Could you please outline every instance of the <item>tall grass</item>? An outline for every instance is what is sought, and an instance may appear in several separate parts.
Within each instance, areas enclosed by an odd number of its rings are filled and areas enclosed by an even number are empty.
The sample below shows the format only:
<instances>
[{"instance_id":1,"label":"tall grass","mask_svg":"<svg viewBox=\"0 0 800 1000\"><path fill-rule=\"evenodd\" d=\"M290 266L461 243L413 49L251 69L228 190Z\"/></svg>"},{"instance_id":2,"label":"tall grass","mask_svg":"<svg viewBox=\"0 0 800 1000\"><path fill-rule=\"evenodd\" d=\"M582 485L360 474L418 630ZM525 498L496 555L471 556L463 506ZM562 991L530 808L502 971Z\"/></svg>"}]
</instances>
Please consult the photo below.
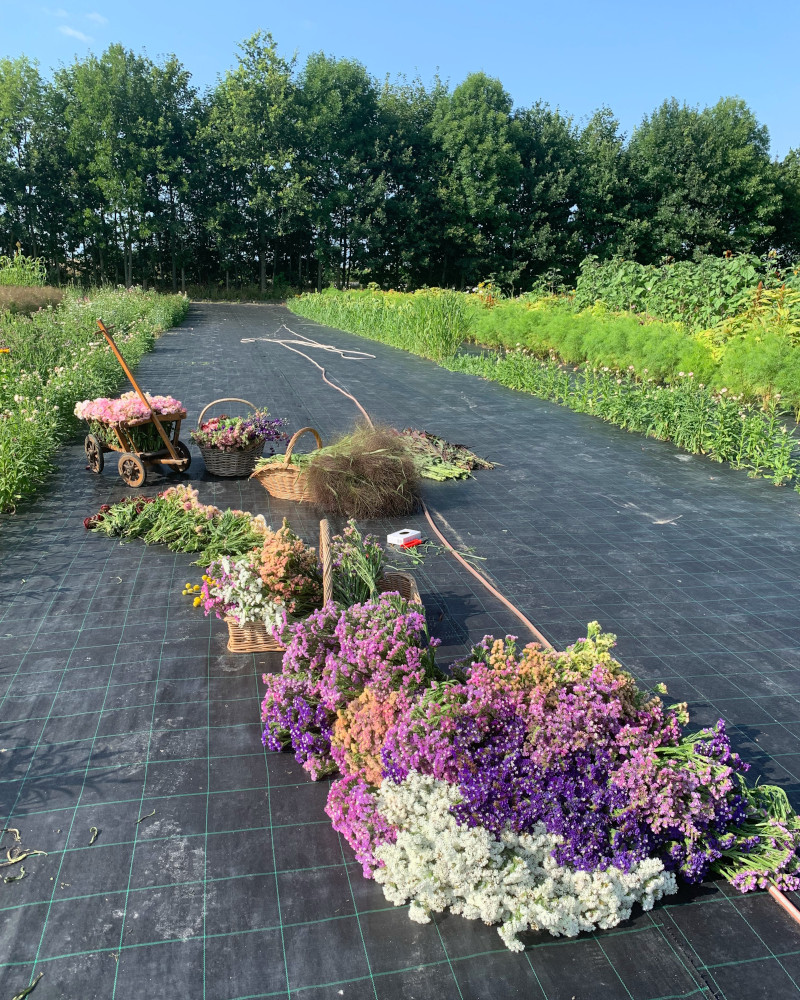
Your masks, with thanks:
<instances>
[{"instance_id":1,"label":"tall grass","mask_svg":"<svg viewBox=\"0 0 800 1000\"><path fill-rule=\"evenodd\" d=\"M99 316L116 328L115 338L127 362L134 366L153 345L158 334L184 319L189 301L182 296L163 296L153 292L104 290L86 296L68 290L60 307L41 310L29 316L0 313L0 345L8 350L0 354L0 510L12 509L44 483L52 467L52 457L58 445L76 431L77 424L72 411L77 400L115 392L124 377L117 360L97 332L96 321ZM165 372L163 385L148 387L157 392L169 392L168 376Z\"/></svg>"},{"instance_id":2,"label":"tall grass","mask_svg":"<svg viewBox=\"0 0 800 1000\"><path fill-rule=\"evenodd\" d=\"M750 404L726 391L716 392L686 374L668 387L638 378L632 370L618 371L588 367L574 368L561 364L556 358L540 359L521 349L489 355L460 355L445 364L450 370L474 374L564 405L578 412L592 414L629 431L671 442L684 450L747 470L749 475L763 477L778 485L794 482L800 492L800 441L793 432L791 415L781 410L780 401L773 398L760 406Z\"/></svg>"},{"instance_id":3,"label":"tall grass","mask_svg":"<svg viewBox=\"0 0 800 1000\"><path fill-rule=\"evenodd\" d=\"M23 286L27 287L44 286L46 281L46 269L43 260L38 258L28 257L18 252L12 257L0 256L0 286Z\"/></svg>"},{"instance_id":4,"label":"tall grass","mask_svg":"<svg viewBox=\"0 0 800 1000\"><path fill-rule=\"evenodd\" d=\"M354 291L339 291L330 289L318 294L310 293L288 301L287 305L293 312L326 325L377 340L436 361L452 357L469 333L471 314L467 298L461 293L439 289L424 289L414 293L384 292L370 290Z\"/></svg>"}]
</instances>

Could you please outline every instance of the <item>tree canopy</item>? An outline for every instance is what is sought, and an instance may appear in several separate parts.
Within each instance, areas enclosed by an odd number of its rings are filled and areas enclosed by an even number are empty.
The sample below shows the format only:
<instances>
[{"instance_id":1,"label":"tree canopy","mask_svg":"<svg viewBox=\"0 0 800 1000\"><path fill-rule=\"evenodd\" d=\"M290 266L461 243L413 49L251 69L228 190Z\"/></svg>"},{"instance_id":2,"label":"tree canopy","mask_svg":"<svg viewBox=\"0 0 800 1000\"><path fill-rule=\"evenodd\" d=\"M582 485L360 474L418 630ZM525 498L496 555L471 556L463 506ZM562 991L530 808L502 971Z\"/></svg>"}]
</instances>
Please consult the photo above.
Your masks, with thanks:
<instances>
[{"instance_id":1,"label":"tree canopy","mask_svg":"<svg viewBox=\"0 0 800 1000\"><path fill-rule=\"evenodd\" d=\"M463 288L489 278L510 290L524 291L555 275L571 281L587 254L602 260L621 255L644 264L724 253L778 251L791 261L800 257L800 153L793 151L781 162L770 160L768 131L739 97L725 97L712 107L696 108L668 99L626 137L608 107L581 123L541 102L517 109L499 80L477 72L453 88L440 81L375 80L360 63L315 52L300 66L281 55L271 34L258 32L241 44L235 67L202 95L175 55L155 62L118 44L59 69L48 79L29 58L0 59L0 253L23 252L43 258L54 281L111 282L176 288L187 283L258 284L262 291L280 280L301 287L372 282L405 289L431 284Z\"/></svg>"}]
</instances>

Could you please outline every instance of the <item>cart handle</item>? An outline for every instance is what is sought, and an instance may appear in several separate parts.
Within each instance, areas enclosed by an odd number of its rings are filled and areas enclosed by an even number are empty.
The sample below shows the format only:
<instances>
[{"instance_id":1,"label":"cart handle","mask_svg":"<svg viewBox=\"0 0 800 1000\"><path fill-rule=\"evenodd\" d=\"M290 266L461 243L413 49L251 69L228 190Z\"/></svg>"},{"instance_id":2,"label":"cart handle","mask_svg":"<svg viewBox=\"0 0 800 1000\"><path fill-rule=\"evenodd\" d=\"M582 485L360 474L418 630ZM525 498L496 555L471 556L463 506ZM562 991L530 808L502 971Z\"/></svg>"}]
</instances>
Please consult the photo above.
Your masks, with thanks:
<instances>
[{"instance_id":1,"label":"cart handle","mask_svg":"<svg viewBox=\"0 0 800 1000\"><path fill-rule=\"evenodd\" d=\"M107 341L125 373L142 402L146 405L151 415L152 420L160 436L164 442L168 453L174 461L178 459L177 453L156 412L145 395L140 388L124 359L108 329L101 318L97 318L97 326Z\"/></svg>"},{"instance_id":2,"label":"cart handle","mask_svg":"<svg viewBox=\"0 0 800 1000\"><path fill-rule=\"evenodd\" d=\"M216 404L226 402L238 402L248 405L254 412L258 408L252 403L244 399L233 397L225 397L213 401L203 408L197 420L198 429L201 426L202 420L207 411Z\"/></svg>"}]
</instances>

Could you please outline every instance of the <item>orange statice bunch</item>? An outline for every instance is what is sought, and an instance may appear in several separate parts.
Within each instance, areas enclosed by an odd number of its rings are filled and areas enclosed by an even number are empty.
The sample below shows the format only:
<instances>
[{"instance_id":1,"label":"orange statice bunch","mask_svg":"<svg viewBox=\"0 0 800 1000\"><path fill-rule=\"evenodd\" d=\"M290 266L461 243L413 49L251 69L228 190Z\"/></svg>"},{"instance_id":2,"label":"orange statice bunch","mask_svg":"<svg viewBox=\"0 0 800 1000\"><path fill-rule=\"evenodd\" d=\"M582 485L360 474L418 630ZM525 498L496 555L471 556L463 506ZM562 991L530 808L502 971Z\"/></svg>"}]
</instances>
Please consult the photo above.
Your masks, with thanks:
<instances>
[{"instance_id":1,"label":"orange statice bunch","mask_svg":"<svg viewBox=\"0 0 800 1000\"><path fill-rule=\"evenodd\" d=\"M316 550L303 542L292 530L285 519L278 530L266 529L262 548L255 553L258 572L267 590L283 604L288 614L301 617L322 605L322 582L317 563Z\"/></svg>"},{"instance_id":2,"label":"orange statice bunch","mask_svg":"<svg viewBox=\"0 0 800 1000\"><path fill-rule=\"evenodd\" d=\"M343 775L363 776L369 784L379 787L382 781L382 766L381 752L387 731L409 710L410 700L406 690L393 690L388 693L369 685L359 696L338 712L331 739L331 754Z\"/></svg>"}]
</instances>

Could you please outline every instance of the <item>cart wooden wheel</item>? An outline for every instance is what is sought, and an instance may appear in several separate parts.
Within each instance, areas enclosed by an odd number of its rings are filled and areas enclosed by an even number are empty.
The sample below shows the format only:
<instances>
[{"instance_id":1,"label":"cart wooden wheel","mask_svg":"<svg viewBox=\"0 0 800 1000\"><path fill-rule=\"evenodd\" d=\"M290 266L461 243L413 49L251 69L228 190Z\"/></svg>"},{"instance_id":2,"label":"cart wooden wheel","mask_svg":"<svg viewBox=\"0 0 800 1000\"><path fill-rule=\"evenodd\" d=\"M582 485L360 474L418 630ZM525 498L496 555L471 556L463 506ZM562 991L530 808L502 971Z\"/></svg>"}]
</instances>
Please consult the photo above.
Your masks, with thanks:
<instances>
[{"instance_id":1,"label":"cart wooden wheel","mask_svg":"<svg viewBox=\"0 0 800 1000\"><path fill-rule=\"evenodd\" d=\"M174 447L177 455L182 460L181 464L174 466L178 471L183 472L187 470L191 463L191 453L185 443L181 441L174 442Z\"/></svg>"},{"instance_id":2,"label":"cart wooden wheel","mask_svg":"<svg viewBox=\"0 0 800 1000\"><path fill-rule=\"evenodd\" d=\"M84 448L89 468L95 473L100 473L104 466L104 457L102 447L97 437L91 433L85 436Z\"/></svg>"},{"instance_id":3,"label":"cart wooden wheel","mask_svg":"<svg viewBox=\"0 0 800 1000\"><path fill-rule=\"evenodd\" d=\"M146 481L146 470L144 464L136 455L129 453L124 453L119 457L118 468L119 474L127 485L134 488L144 485Z\"/></svg>"}]
</instances>

